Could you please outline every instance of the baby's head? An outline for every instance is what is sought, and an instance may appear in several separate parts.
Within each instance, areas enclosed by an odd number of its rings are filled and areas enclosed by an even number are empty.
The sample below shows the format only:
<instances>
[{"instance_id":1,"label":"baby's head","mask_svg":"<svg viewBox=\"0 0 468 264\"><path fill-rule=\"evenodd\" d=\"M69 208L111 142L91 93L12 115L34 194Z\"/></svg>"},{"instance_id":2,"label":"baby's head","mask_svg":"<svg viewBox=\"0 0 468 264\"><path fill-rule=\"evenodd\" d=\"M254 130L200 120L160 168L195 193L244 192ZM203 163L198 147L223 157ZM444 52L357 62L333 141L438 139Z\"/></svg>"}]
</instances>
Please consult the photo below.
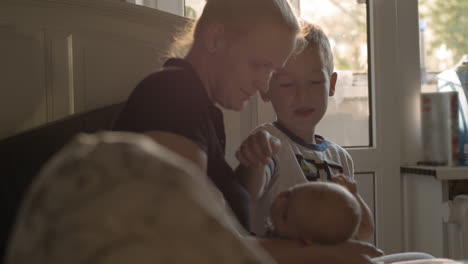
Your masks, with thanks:
<instances>
[{"instance_id":1,"label":"baby's head","mask_svg":"<svg viewBox=\"0 0 468 264\"><path fill-rule=\"evenodd\" d=\"M330 44L328 39L324 32L317 26L303 21L303 32L302 36L298 41L298 51L293 54L287 62L284 68L280 69L273 75L269 85L269 91L265 93L261 93L262 97L265 101L271 101L279 121L288 128L301 127L306 126L307 130L310 126L314 126L323 118L328 106L328 97L334 96L337 74L334 70L333 56Z\"/></svg>"},{"instance_id":2,"label":"baby's head","mask_svg":"<svg viewBox=\"0 0 468 264\"><path fill-rule=\"evenodd\" d=\"M274 233L281 236L292 239L299 239L314 242L325 243L330 244L343 242L351 238L356 234L361 218L361 212L359 204L354 196L344 188L334 183L320 182L312 182L295 186L290 189L279 194L272 204L270 211L270 219Z\"/></svg>"}]
</instances>

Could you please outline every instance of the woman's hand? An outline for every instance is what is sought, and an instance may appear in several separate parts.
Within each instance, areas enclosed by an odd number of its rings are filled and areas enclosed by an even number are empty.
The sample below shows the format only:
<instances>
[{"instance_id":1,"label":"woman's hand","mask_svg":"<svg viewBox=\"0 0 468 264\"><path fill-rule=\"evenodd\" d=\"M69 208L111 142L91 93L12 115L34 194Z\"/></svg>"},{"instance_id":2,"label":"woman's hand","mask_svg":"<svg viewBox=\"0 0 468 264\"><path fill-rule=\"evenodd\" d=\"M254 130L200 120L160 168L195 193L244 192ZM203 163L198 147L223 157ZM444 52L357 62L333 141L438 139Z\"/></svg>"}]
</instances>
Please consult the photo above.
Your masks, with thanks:
<instances>
[{"instance_id":1,"label":"woman's hand","mask_svg":"<svg viewBox=\"0 0 468 264\"><path fill-rule=\"evenodd\" d=\"M279 150L281 146L280 140L272 135L268 132L264 130L260 130L255 133L250 135L241 145L239 149L236 153L236 157L243 166L248 167L256 167L258 168L266 165L269 161L272 156L276 155Z\"/></svg>"},{"instance_id":2,"label":"woman's hand","mask_svg":"<svg viewBox=\"0 0 468 264\"><path fill-rule=\"evenodd\" d=\"M353 240L337 245L330 245L314 244L306 246L291 240L282 240L265 238L257 240L264 249L275 259L278 264L361 264L374 264L371 260L371 258L382 256L383 252L372 245L368 243Z\"/></svg>"},{"instance_id":3,"label":"woman's hand","mask_svg":"<svg viewBox=\"0 0 468 264\"><path fill-rule=\"evenodd\" d=\"M384 255L383 251L376 248L371 244L359 241L352 240L350 241L336 245L316 245L320 258L317 263L326 264L326 263L335 264L369 264L373 263L370 259Z\"/></svg>"},{"instance_id":4,"label":"woman's hand","mask_svg":"<svg viewBox=\"0 0 468 264\"><path fill-rule=\"evenodd\" d=\"M239 149L236 153L236 157L240 163L235 172L240 183L249 193L254 201L261 196L268 185L274 170L274 166L275 164L272 157L277 154L280 148L281 144L280 140L264 130L260 130L255 133L250 135L241 145Z\"/></svg>"}]
</instances>

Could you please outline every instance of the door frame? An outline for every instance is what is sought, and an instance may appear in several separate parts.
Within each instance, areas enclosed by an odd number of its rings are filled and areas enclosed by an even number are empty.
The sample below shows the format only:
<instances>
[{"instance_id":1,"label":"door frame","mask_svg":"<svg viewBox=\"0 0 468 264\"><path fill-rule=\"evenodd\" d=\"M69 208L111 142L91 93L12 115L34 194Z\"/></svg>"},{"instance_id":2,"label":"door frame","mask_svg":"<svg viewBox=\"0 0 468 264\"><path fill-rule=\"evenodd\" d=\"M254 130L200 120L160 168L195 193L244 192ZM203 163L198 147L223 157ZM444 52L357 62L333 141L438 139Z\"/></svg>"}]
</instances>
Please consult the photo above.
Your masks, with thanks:
<instances>
[{"instance_id":1,"label":"door frame","mask_svg":"<svg viewBox=\"0 0 468 264\"><path fill-rule=\"evenodd\" d=\"M419 124L419 96L420 92L419 67L418 0L368 0L369 23L368 34L370 44L369 59L371 99L370 108L372 124L372 147L347 148L355 163L355 172L359 174L374 175L374 186L376 230L376 245L387 253L396 253L404 251L403 240L403 212L402 183L400 173L400 167L404 164L414 164L419 159L421 151ZM249 105L241 114L241 138L245 138L254 127L258 126L257 98L251 98Z\"/></svg>"},{"instance_id":2,"label":"door frame","mask_svg":"<svg viewBox=\"0 0 468 264\"><path fill-rule=\"evenodd\" d=\"M419 114L420 77L419 68L418 0L369 0L370 22L369 28L370 46L370 59L372 99L372 121L374 145L369 148L352 148L348 149L355 162L355 172L370 172L375 174L375 193L377 246L387 253L395 253L404 251L403 233L404 229L403 214L403 197L400 167L405 164L414 164L419 160L421 153Z\"/></svg>"}]
</instances>

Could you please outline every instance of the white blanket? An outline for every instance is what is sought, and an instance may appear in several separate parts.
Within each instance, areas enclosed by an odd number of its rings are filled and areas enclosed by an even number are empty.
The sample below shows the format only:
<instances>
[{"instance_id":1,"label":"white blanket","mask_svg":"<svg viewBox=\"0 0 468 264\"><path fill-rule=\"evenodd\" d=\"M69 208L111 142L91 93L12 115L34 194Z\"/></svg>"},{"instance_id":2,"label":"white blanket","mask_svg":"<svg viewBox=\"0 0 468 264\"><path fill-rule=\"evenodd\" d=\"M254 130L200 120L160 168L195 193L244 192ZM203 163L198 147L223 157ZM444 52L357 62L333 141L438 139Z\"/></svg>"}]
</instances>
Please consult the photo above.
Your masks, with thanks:
<instances>
[{"instance_id":1,"label":"white blanket","mask_svg":"<svg viewBox=\"0 0 468 264\"><path fill-rule=\"evenodd\" d=\"M7 253L6 264L75 264L94 263L98 264L194 263L233 263L272 263L272 259L256 246L241 240L235 228L238 224L224 207L207 176L187 161L148 138L133 134L108 132L96 135L81 135L53 158L41 172L24 200Z\"/></svg>"}]
</instances>

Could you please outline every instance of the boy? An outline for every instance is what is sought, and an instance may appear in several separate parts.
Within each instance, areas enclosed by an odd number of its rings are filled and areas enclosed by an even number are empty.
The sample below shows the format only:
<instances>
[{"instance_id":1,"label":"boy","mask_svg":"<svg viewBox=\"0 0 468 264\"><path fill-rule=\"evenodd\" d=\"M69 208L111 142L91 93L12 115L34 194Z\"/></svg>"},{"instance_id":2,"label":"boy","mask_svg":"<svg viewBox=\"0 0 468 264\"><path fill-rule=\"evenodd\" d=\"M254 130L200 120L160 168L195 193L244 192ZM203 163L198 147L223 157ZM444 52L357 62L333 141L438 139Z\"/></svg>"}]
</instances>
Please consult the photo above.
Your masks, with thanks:
<instances>
[{"instance_id":1,"label":"boy","mask_svg":"<svg viewBox=\"0 0 468 264\"><path fill-rule=\"evenodd\" d=\"M343 187L336 184L324 182L312 182L298 185L297 185L279 194L274 200L270 209L270 215L268 219L268 230L266 236L277 237L299 241L306 245L311 243L330 244L337 244L345 242L354 237L360 224L361 214L360 205L353 195Z\"/></svg>"},{"instance_id":2,"label":"boy","mask_svg":"<svg viewBox=\"0 0 468 264\"><path fill-rule=\"evenodd\" d=\"M236 156L241 163L236 170L238 179L251 195L253 201L252 212L252 231L262 236L266 231L264 222L274 198L281 192L295 185L312 181L330 181L341 185L349 190L356 198L361 206L362 220L356 237L361 240L367 240L372 236L374 229L372 214L363 200L358 193L356 183L353 178L353 163L351 157L343 148L319 135L315 134L316 126L325 114L328 103L328 97L334 95L337 73L333 71L333 57L328 39L322 30L314 25L310 25L305 28L304 47L287 62L286 66L272 76L269 92L260 94L265 101L271 101L277 116L277 120L260 126L241 146Z\"/></svg>"}]
</instances>

